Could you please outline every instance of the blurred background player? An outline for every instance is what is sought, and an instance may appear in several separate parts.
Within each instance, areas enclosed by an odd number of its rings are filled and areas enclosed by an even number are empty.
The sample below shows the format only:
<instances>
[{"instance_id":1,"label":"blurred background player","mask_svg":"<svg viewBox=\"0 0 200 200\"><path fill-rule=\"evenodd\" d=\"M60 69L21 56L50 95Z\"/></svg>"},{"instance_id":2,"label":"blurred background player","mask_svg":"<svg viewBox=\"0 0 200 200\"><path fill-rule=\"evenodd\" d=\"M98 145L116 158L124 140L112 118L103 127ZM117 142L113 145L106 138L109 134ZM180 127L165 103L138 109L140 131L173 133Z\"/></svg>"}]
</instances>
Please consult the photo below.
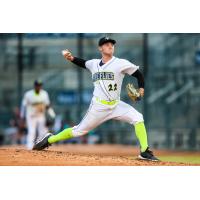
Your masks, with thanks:
<instances>
[{"instance_id":1,"label":"blurred background player","mask_svg":"<svg viewBox=\"0 0 200 200\"><path fill-rule=\"evenodd\" d=\"M127 60L118 58L113 56L114 52L114 46L116 41L108 37L104 37L99 40L98 44L99 48L98 49L101 54L102 58L100 59L84 60L80 58L74 57L68 50L64 50L63 55L66 59L83 68L89 70L92 74L92 79L94 84L94 88L93 97L89 108L86 114L79 124L72 128L68 128L56 135L48 134L40 141L34 145L33 150L41 150L47 147L51 144L63 140L70 139L74 137L78 137L86 134L103 123L107 121L112 119L122 121L134 125L135 129L136 135L140 144L140 148L141 152L138 157L145 160L158 161L158 160L149 149L148 144L146 129L145 130L143 115L134 108L128 104L120 100L121 88L122 84L125 74L127 74L137 78L138 82L139 92L142 97L144 96L144 79L138 67Z\"/></svg>"},{"instance_id":2,"label":"blurred background player","mask_svg":"<svg viewBox=\"0 0 200 200\"><path fill-rule=\"evenodd\" d=\"M22 118L27 121L26 122L28 131L27 136L26 145L28 150L32 149L33 145L37 138L38 137L40 137L48 131L46 124L46 112L53 118L55 118L55 114L53 110L50 106L50 102L48 92L42 89L43 82L39 80L35 80L34 85L34 89L29 90L25 93L22 101L21 112L21 118Z\"/></svg>"}]
</instances>

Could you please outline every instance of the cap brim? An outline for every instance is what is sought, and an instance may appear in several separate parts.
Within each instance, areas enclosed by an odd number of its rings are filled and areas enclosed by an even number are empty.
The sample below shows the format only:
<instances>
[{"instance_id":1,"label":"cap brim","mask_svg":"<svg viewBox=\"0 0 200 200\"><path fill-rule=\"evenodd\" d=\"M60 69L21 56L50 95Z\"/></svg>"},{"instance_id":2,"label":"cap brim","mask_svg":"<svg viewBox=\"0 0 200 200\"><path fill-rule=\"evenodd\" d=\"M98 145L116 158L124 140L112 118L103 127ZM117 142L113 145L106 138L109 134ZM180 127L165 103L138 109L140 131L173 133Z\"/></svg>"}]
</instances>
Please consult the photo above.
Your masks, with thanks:
<instances>
[{"instance_id":1,"label":"cap brim","mask_svg":"<svg viewBox=\"0 0 200 200\"><path fill-rule=\"evenodd\" d=\"M37 82L33 84L37 86L42 86L43 84L44 83L40 83Z\"/></svg>"},{"instance_id":2,"label":"cap brim","mask_svg":"<svg viewBox=\"0 0 200 200\"><path fill-rule=\"evenodd\" d=\"M111 42L112 44L116 44L116 41L111 39L110 39L108 40L107 40L100 44L99 46L101 46L106 43Z\"/></svg>"}]
</instances>

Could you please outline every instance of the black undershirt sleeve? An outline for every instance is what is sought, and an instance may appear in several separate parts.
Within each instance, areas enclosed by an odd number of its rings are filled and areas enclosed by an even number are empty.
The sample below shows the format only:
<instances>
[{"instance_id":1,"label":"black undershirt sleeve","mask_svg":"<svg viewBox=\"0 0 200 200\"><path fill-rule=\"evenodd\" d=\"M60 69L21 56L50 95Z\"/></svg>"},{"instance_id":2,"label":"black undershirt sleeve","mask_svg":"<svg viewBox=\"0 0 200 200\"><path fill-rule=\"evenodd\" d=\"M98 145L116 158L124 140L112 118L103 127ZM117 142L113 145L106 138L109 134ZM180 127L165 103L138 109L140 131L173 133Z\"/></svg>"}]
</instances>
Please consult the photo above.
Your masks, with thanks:
<instances>
[{"instance_id":1,"label":"black undershirt sleeve","mask_svg":"<svg viewBox=\"0 0 200 200\"><path fill-rule=\"evenodd\" d=\"M80 67L85 68L86 70L85 62L86 64L86 60L80 58L74 57L74 60L71 62L79 66Z\"/></svg>"},{"instance_id":2,"label":"black undershirt sleeve","mask_svg":"<svg viewBox=\"0 0 200 200\"><path fill-rule=\"evenodd\" d=\"M139 88L144 88L144 84L145 86L144 82L144 78L142 74L139 70L136 70L131 76L135 77L136 79L137 77L138 85Z\"/></svg>"}]
</instances>

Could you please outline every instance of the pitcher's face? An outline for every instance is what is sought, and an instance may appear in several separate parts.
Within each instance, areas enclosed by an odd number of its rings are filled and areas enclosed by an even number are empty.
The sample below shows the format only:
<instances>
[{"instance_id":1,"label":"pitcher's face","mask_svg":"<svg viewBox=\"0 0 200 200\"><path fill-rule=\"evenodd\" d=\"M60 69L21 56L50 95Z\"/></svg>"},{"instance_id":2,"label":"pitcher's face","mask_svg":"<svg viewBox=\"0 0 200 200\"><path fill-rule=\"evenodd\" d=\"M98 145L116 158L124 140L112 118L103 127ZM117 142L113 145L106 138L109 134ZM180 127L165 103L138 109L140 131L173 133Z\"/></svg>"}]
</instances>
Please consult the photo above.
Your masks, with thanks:
<instances>
[{"instance_id":1,"label":"pitcher's face","mask_svg":"<svg viewBox=\"0 0 200 200\"><path fill-rule=\"evenodd\" d=\"M99 51L103 54L102 55L112 56L114 53L114 44L110 43L112 42L108 42L99 47Z\"/></svg>"}]
</instances>

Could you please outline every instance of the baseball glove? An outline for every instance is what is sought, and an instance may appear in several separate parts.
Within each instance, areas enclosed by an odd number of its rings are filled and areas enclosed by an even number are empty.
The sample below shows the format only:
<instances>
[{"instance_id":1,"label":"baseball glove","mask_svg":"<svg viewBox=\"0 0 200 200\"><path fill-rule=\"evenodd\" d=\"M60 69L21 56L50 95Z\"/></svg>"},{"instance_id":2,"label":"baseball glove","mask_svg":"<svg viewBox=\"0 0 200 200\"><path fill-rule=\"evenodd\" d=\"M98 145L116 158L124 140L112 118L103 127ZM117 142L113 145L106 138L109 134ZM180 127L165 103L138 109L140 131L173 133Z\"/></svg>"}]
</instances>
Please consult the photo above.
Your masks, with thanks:
<instances>
[{"instance_id":1,"label":"baseball glove","mask_svg":"<svg viewBox=\"0 0 200 200\"><path fill-rule=\"evenodd\" d=\"M45 116L46 114L46 126L52 126L54 124L56 115L52 107L49 107L46 111Z\"/></svg>"},{"instance_id":2,"label":"baseball glove","mask_svg":"<svg viewBox=\"0 0 200 200\"><path fill-rule=\"evenodd\" d=\"M141 96L138 89L135 88L134 85L129 83L129 84L126 85L126 87L128 95L132 101L137 101L141 100Z\"/></svg>"}]
</instances>

